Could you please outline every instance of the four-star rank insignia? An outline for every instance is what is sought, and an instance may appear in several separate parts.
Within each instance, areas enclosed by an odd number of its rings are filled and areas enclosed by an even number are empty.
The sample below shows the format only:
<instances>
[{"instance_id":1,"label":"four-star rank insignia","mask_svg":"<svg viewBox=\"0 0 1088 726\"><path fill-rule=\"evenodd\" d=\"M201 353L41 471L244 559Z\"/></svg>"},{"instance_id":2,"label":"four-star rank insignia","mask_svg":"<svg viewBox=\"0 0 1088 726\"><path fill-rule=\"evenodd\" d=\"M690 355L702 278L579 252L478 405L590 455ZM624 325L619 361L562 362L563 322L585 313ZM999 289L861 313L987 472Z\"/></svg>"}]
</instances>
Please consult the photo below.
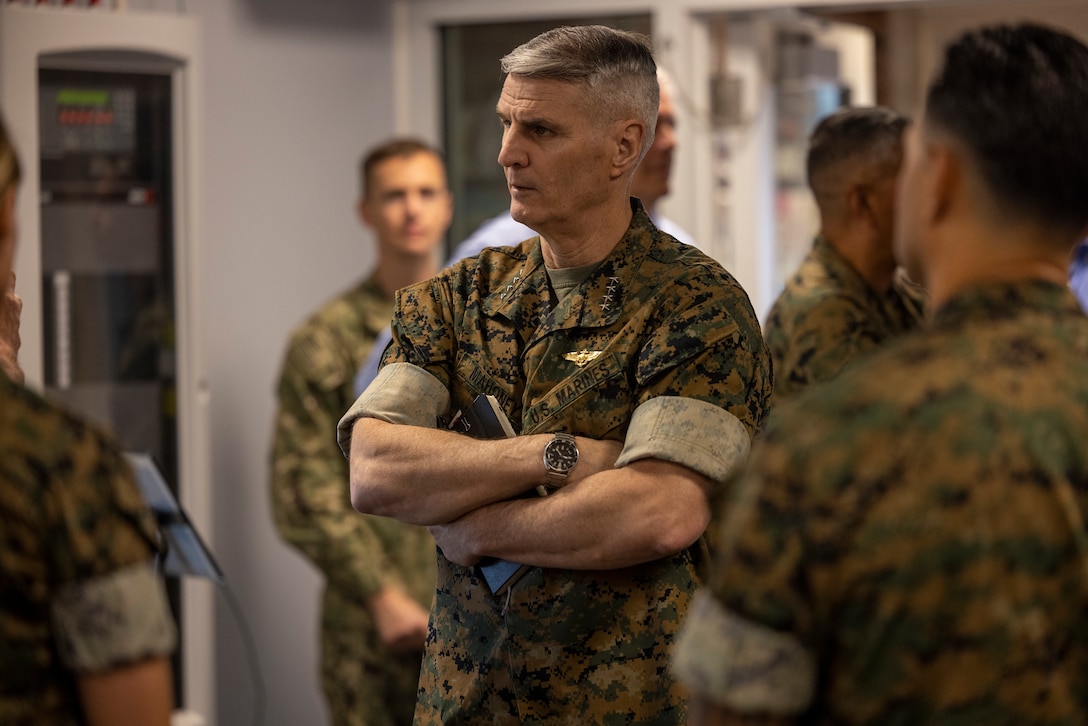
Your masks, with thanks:
<instances>
[{"instance_id":1,"label":"four-star rank insignia","mask_svg":"<svg viewBox=\"0 0 1088 726\"><path fill-rule=\"evenodd\" d=\"M583 367L601 355L602 351L591 351L582 349L581 351L564 353L563 358L566 360L572 362L579 367Z\"/></svg>"}]
</instances>

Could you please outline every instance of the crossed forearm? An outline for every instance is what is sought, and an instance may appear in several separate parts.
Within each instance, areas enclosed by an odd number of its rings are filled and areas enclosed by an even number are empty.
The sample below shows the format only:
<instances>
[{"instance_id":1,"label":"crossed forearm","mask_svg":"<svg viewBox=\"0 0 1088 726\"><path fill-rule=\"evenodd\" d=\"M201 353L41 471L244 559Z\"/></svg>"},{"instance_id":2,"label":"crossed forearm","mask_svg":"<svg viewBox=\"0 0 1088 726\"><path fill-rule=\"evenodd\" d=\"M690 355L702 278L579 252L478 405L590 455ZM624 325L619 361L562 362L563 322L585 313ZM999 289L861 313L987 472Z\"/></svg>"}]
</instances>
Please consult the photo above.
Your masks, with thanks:
<instances>
[{"instance_id":1,"label":"crossed forearm","mask_svg":"<svg viewBox=\"0 0 1088 726\"><path fill-rule=\"evenodd\" d=\"M494 556L534 565L580 569L611 569L659 559L688 547L700 537L709 521L708 480L685 466L648 458L618 469L613 467L622 447L618 442L577 438L580 459L562 489L546 497L522 496L546 481L541 454L549 435L534 435L495 440L478 440L447 431L393 424L365 417L354 424L350 459L352 500L355 509L429 527L448 559L469 566L484 556Z\"/></svg>"},{"instance_id":2,"label":"crossed forearm","mask_svg":"<svg viewBox=\"0 0 1088 726\"><path fill-rule=\"evenodd\" d=\"M604 471L567 486L544 498L528 497L483 506L450 523L430 528L447 559L463 565L473 565L481 556L492 556L537 566L572 569L616 569L652 561L675 554L697 541L709 521L709 508L700 477L684 467L656 460L643 460L619 469Z\"/></svg>"},{"instance_id":3,"label":"crossed forearm","mask_svg":"<svg viewBox=\"0 0 1088 726\"><path fill-rule=\"evenodd\" d=\"M350 457L350 480L352 504L360 512L383 515L411 524L430 525L450 522L479 507L517 496L544 482L544 472L538 456L547 437L541 435L492 440L480 440L448 431L396 424L362 417L354 423Z\"/></svg>"}]
</instances>

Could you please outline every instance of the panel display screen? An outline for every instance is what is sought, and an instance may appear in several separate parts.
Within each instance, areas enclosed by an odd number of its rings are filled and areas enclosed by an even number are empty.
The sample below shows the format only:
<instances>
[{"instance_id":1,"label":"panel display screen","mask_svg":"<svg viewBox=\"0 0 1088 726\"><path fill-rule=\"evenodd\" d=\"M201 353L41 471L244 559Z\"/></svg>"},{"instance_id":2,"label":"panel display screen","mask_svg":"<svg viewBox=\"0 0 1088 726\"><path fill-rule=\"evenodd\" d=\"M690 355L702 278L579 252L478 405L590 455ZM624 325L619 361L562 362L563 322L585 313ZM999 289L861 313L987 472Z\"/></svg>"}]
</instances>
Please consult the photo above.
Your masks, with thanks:
<instances>
[{"instance_id":1,"label":"panel display screen","mask_svg":"<svg viewBox=\"0 0 1088 726\"><path fill-rule=\"evenodd\" d=\"M44 157L54 157L72 153L132 153L136 146L136 89L131 87L81 87L62 85L43 85L39 92L40 114L41 152Z\"/></svg>"}]
</instances>

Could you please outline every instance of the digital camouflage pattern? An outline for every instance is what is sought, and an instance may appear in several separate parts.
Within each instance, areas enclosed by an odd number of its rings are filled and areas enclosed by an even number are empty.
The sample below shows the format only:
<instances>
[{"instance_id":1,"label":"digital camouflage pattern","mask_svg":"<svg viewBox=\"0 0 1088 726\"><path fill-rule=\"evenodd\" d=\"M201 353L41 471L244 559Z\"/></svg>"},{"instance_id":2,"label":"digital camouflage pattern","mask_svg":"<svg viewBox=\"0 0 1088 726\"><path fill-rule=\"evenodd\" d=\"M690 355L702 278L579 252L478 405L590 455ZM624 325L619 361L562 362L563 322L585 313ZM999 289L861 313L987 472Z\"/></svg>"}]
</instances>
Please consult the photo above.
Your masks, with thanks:
<instances>
[{"instance_id":1,"label":"digital camouflage pattern","mask_svg":"<svg viewBox=\"0 0 1088 726\"><path fill-rule=\"evenodd\" d=\"M75 726L83 723L73 668L93 672L155 656L168 656L174 647L176 634L160 579L140 577L138 590L128 589L126 607L136 604L139 609L102 610L104 600L80 597L83 587L108 588L113 578L139 565L150 565L157 551L156 528L115 440L0 374L0 724L7 726ZM78 643L60 638L51 618L61 601L69 620L68 637L86 638Z\"/></svg>"},{"instance_id":2,"label":"digital camouflage pattern","mask_svg":"<svg viewBox=\"0 0 1088 726\"><path fill-rule=\"evenodd\" d=\"M771 392L770 364L754 311L742 287L710 257L657 231L636 199L634 219L624 239L582 284L557 303L551 290L537 237L512 248L489 249L448 269L433 280L399 291L393 343L383 362L404 361L422 367L446 385L455 411L482 393L495 395L520 434L565 431L576 435L623 441L634 410L653 396L677 396L709 402L733 414L752 434L760 424ZM421 679L416 724L540 723L681 724L686 718L681 689L668 675L668 655L695 588L701 549L697 545L670 558L618 571L583 571L531 568L504 597L494 597L475 571L439 558L437 594ZM603 352L582 368L562 355L583 350Z\"/></svg>"},{"instance_id":3,"label":"digital camouflage pattern","mask_svg":"<svg viewBox=\"0 0 1088 726\"><path fill-rule=\"evenodd\" d=\"M887 293L880 294L873 290L856 270L823 238L818 237L799 269L790 279L770 310L764 332L773 361L775 381L774 390L776 404L794 396L810 384L832 379L847 365L901 334L919 327L922 321L924 297L920 289L897 273Z\"/></svg>"},{"instance_id":4,"label":"digital camouflage pattern","mask_svg":"<svg viewBox=\"0 0 1088 726\"><path fill-rule=\"evenodd\" d=\"M1088 533L1088 320L1065 286L1037 281L983 286L963 292L941 308L929 326L876 353L830 383L813 388L789 407L776 408L753 452L723 536L729 544L717 559L711 591L729 612L792 636L816 657L817 685L807 724L1085 724L1088 720ZM719 667L708 679L732 683L734 663L727 639L696 644ZM710 699L729 705L730 692L717 692Z\"/></svg>"},{"instance_id":5,"label":"digital camouflage pattern","mask_svg":"<svg viewBox=\"0 0 1088 726\"><path fill-rule=\"evenodd\" d=\"M322 686L336 726L379 726L411 723L421 655L394 655L381 643L365 600L387 584L398 584L427 610L432 602L435 580L435 544L427 529L355 512L350 503L348 464L336 443L336 423L355 398L354 378L377 334L389 324L393 306L372 277L326 304L292 334L281 370L272 454L271 500L278 532L322 572L326 580L322 608Z\"/></svg>"}]
</instances>

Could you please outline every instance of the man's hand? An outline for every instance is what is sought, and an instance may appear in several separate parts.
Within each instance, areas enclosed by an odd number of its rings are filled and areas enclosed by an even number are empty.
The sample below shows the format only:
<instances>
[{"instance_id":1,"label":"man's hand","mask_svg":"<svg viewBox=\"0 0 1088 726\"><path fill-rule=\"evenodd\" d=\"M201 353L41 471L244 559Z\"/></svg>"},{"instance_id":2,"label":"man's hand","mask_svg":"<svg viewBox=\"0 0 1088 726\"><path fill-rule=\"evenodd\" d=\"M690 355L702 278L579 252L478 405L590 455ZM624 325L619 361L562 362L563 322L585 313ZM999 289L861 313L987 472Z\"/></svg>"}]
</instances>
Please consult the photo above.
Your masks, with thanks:
<instances>
[{"instance_id":1,"label":"man's hand","mask_svg":"<svg viewBox=\"0 0 1088 726\"><path fill-rule=\"evenodd\" d=\"M18 362L18 353L21 345L20 324L22 301L15 291L15 274L12 272L0 298L0 368L13 380L19 383L24 383L24 373Z\"/></svg>"},{"instance_id":2,"label":"man's hand","mask_svg":"<svg viewBox=\"0 0 1088 726\"><path fill-rule=\"evenodd\" d=\"M468 567L478 564L482 557L474 552L477 528L486 528L493 525L490 519L494 507L486 506L468 513L449 523L429 526L430 531L443 554L449 561ZM579 460L569 474L563 486L570 486L580 482L599 472L613 468L623 447L620 442L605 440L596 440L584 437L576 437L576 444L579 449ZM544 480L543 454L541 455L541 484Z\"/></svg>"},{"instance_id":3,"label":"man's hand","mask_svg":"<svg viewBox=\"0 0 1088 726\"><path fill-rule=\"evenodd\" d=\"M368 600L368 604L374 619L379 636L384 644L393 652L400 653L422 652L427 634L429 613L399 587L391 585L385 587Z\"/></svg>"},{"instance_id":4,"label":"man's hand","mask_svg":"<svg viewBox=\"0 0 1088 726\"><path fill-rule=\"evenodd\" d=\"M461 566L470 567L478 564L482 557L473 554L471 542L473 511L453 522L442 525L434 525L428 528L442 553L448 560Z\"/></svg>"}]
</instances>

